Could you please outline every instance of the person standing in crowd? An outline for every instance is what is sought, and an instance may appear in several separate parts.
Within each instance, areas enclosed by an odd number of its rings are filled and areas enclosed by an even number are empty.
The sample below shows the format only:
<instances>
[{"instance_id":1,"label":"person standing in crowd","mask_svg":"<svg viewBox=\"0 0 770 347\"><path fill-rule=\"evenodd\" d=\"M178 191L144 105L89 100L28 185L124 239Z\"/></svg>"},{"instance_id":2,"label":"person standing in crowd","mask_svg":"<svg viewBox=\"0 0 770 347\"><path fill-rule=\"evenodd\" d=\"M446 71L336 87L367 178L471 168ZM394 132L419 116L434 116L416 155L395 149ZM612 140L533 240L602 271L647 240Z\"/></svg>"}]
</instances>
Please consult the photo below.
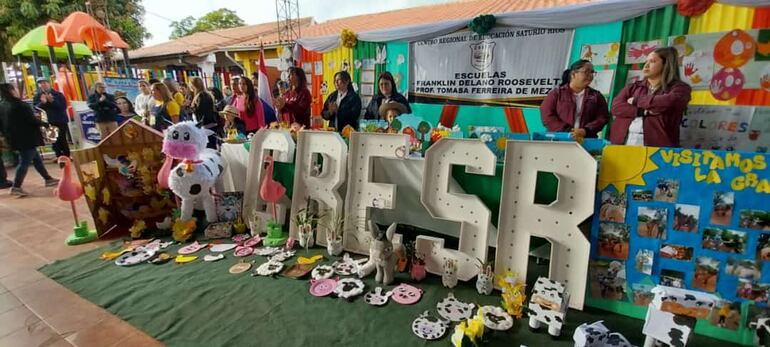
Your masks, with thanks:
<instances>
[{"instance_id":1,"label":"person standing in crowd","mask_svg":"<svg viewBox=\"0 0 770 347\"><path fill-rule=\"evenodd\" d=\"M334 82L336 90L329 95L326 100L321 114L324 119L329 121L331 126L335 127L336 131L340 132L348 125L357 131L359 127L359 119L361 112L361 100L359 96L353 89L350 74L346 71L339 71L334 76Z\"/></svg>"},{"instance_id":2,"label":"person standing in crowd","mask_svg":"<svg viewBox=\"0 0 770 347\"><path fill-rule=\"evenodd\" d=\"M386 71L379 74L378 83L379 89L377 95L374 96L368 105L365 112L365 119L380 119L379 109L383 102L397 102L403 104L406 109L406 113L411 113L412 111L406 98L401 94L397 90L395 81L391 73Z\"/></svg>"},{"instance_id":3,"label":"person standing in crowd","mask_svg":"<svg viewBox=\"0 0 770 347\"><path fill-rule=\"evenodd\" d=\"M587 138L596 138L598 133L602 130L609 120L609 112L606 100L602 94L589 86L593 80L595 72L592 64L586 60L578 60L569 67L563 74L560 86L552 90L546 97L540 107L542 121L548 131L553 132L570 132L575 139Z\"/></svg>"},{"instance_id":4,"label":"person standing in crowd","mask_svg":"<svg viewBox=\"0 0 770 347\"><path fill-rule=\"evenodd\" d=\"M179 106L183 106L185 101L185 96L180 90L179 84L173 79L168 77L163 79L163 83L167 88L173 99Z\"/></svg>"},{"instance_id":5,"label":"person standing in crowd","mask_svg":"<svg viewBox=\"0 0 770 347\"><path fill-rule=\"evenodd\" d=\"M660 147L680 147L680 125L687 106L691 98L691 87L680 80L678 61L678 51L671 46L657 49L648 55L643 69L644 79L625 86L614 99L611 110L615 118L611 126L609 139L614 144L637 145Z\"/></svg>"},{"instance_id":6,"label":"person standing in crowd","mask_svg":"<svg viewBox=\"0 0 770 347\"><path fill-rule=\"evenodd\" d=\"M136 113L143 118L145 124L149 124L149 119L151 110L154 105L154 100L150 88L150 83L141 79L138 83L138 86L141 92L135 99L134 105Z\"/></svg>"},{"instance_id":7,"label":"person standing in crowd","mask_svg":"<svg viewBox=\"0 0 770 347\"><path fill-rule=\"evenodd\" d=\"M226 103L223 93L216 87L209 87L207 89L212 96L214 97L215 107L218 113L219 112L223 110Z\"/></svg>"},{"instance_id":8,"label":"person standing in crowd","mask_svg":"<svg viewBox=\"0 0 770 347\"><path fill-rule=\"evenodd\" d=\"M239 111L240 118L244 121L247 133L253 133L266 126L264 110L261 100L258 96L252 83L251 79L242 76L239 80L239 89L243 92L238 96L232 105Z\"/></svg>"},{"instance_id":9,"label":"person standing in crowd","mask_svg":"<svg viewBox=\"0 0 770 347\"><path fill-rule=\"evenodd\" d=\"M7 145L4 136L2 136L3 130L2 120L0 118L0 189L4 189L9 188L13 186L13 181L8 180L4 162L2 157L2 153L4 152Z\"/></svg>"},{"instance_id":10,"label":"person standing in crowd","mask_svg":"<svg viewBox=\"0 0 770 347\"><path fill-rule=\"evenodd\" d=\"M118 125L116 117L120 111L117 106L114 96L106 92L106 88L103 82L96 82L94 85L94 93L89 96L88 103L89 108L93 110L95 115L95 121L97 129L101 135L101 139L104 139L116 129Z\"/></svg>"},{"instance_id":11,"label":"person standing in crowd","mask_svg":"<svg viewBox=\"0 0 770 347\"><path fill-rule=\"evenodd\" d=\"M28 195L22 187L29 165L32 164L44 180L46 187L56 186L60 180L50 177L36 148L45 144L40 128L43 124L34 114L33 109L25 102L21 100L18 92L12 84L6 83L0 83L0 125L3 133L11 148L19 153L20 160L10 192L11 196L22 197Z\"/></svg>"},{"instance_id":12,"label":"person standing in crowd","mask_svg":"<svg viewBox=\"0 0 770 347\"><path fill-rule=\"evenodd\" d=\"M180 117L180 107L173 98L171 94L164 83L154 83L151 88L152 93L155 103L151 111L151 125L157 130L162 131L169 126L178 122Z\"/></svg>"},{"instance_id":13,"label":"person standing in crowd","mask_svg":"<svg viewBox=\"0 0 770 347\"><path fill-rule=\"evenodd\" d=\"M288 93L289 89L289 85L287 81L278 80L276 83L276 89L278 90L278 94L277 98L283 99L286 94ZM276 112L279 116L279 121L286 124L290 124L292 121L291 117L291 113L287 111L282 112L276 108Z\"/></svg>"},{"instance_id":14,"label":"person standing in crowd","mask_svg":"<svg viewBox=\"0 0 770 347\"><path fill-rule=\"evenodd\" d=\"M57 158L60 156L70 156L70 149L67 139L69 118L67 112L67 102L65 96L61 93L53 89L50 84L48 79L44 78L37 79L38 90L33 99L33 104L37 107L45 111L47 118L47 122L58 129L58 136L52 147Z\"/></svg>"},{"instance_id":15,"label":"person standing in crowd","mask_svg":"<svg viewBox=\"0 0 770 347\"><path fill-rule=\"evenodd\" d=\"M280 79L278 79L273 86L271 93L273 97L274 98L278 97L281 95L280 86L285 82Z\"/></svg>"},{"instance_id":16,"label":"person standing in crowd","mask_svg":"<svg viewBox=\"0 0 770 347\"><path fill-rule=\"evenodd\" d=\"M200 77L195 76L191 78L190 83L193 95L190 108L196 122L199 127L211 130L214 134L208 137L207 148L217 149L217 138L215 134L221 133L218 121L219 117L216 108L213 96L205 88L203 81Z\"/></svg>"},{"instance_id":17,"label":"person standing in crowd","mask_svg":"<svg viewBox=\"0 0 770 347\"><path fill-rule=\"evenodd\" d=\"M251 75L251 79L252 83L257 91L259 87L259 76L258 72L252 72Z\"/></svg>"},{"instance_id":18,"label":"person standing in crowd","mask_svg":"<svg viewBox=\"0 0 770 347\"><path fill-rule=\"evenodd\" d=\"M231 80L231 84L230 86L232 90L232 95L228 104L230 105L234 105L235 101L236 101L237 97L241 96L243 92L240 87L240 77L235 76Z\"/></svg>"},{"instance_id":19,"label":"person standing in crowd","mask_svg":"<svg viewBox=\"0 0 770 347\"><path fill-rule=\"evenodd\" d=\"M274 103L279 113L288 112L292 121L306 127L304 128L310 128L310 112L312 97L307 86L306 76L304 70L298 67L292 67L288 69L289 91L281 98L275 98Z\"/></svg>"},{"instance_id":20,"label":"person standing in crowd","mask_svg":"<svg viewBox=\"0 0 770 347\"><path fill-rule=\"evenodd\" d=\"M233 95L233 91L231 87L226 85L225 85L222 90L223 96L223 100L225 105L230 105L232 102Z\"/></svg>"},{"instance_id":21,"label":"person standing in crowd","mask_svg":"<svg viewBox=\"0 0 770 347\"><path fill-rule=\"evenodd\" d=\"M179 92L183 95L184 99L183 103L181 104L182 108L182 114L191 114L192 112L190 109L191 101L192 103L193 94L187 84L183 83L179 85ZM188 119L182 119L185 120L190 120Z\"/></svg>"},{"instance_id":22,"label":"person standing in crowd","mask_svg":"<svg viewBox=\"0 0 770 347\"><path fill-rule=\"evenodd\" d=\"M136 111L135 111L134 107L130 101L127 97L122 96L116 98L116 103L120 111L118 115L120 119L119 123L122 123L130 119L138 116Z\"/></svg>"}]
</instances>

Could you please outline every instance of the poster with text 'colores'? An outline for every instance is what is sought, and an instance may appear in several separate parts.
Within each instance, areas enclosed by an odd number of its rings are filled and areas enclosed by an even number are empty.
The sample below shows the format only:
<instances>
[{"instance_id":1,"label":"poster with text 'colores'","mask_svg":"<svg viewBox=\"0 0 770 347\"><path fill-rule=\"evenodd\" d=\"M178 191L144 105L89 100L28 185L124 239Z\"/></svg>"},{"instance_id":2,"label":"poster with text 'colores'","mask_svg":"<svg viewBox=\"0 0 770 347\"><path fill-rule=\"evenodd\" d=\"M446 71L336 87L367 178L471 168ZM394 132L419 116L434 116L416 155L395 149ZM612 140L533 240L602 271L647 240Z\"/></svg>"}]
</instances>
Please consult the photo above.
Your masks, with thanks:
<instances>
[{"instance_id":1,"label":"poster with text 'colores'","mask_svg":"<svg viewBox=\"0 0 770 347\"><path fill-rule=\"evenodd\" d=\"M706 105L690 105L682 121L680 128L681 147L687 148L738 151L757 152L766 153L770 144L770 108L766 107Z\"/></svg>"}]
</instances>

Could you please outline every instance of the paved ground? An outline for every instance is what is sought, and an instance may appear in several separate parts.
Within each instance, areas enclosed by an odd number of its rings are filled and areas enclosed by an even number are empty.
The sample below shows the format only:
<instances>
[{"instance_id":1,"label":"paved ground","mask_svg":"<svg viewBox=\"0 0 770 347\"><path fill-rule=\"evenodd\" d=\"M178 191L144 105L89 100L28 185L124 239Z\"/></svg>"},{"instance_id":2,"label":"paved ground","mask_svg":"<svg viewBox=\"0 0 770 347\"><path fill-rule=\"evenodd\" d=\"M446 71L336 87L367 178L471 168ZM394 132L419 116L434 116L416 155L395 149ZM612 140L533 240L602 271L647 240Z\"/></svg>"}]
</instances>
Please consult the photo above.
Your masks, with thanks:
<instances>
[{"instance_id":1,"label":"paved ground","mask_svg":"<svg viewBox=\"0 0 770 347\"><path fill-rule=\"evenodd\" d=\"M31 196L19 199L9 196L7 189L0 191L0 346L116 346L161 346L162 344L103 309L83 299L36 271L42 265L102 246L109 241L98 241L88 244L76 246L66 246L64 240L72 232L73 218L69 204L53 197L53 188L44 187L43 180L31 167L23 187ZM93 226L85 201L82 197L77 206L79 213ZM48 169L52 176L59 177L60 171L56 165L48 164ZM13 178L13 169L8 169L9 179Z\"/></svg>"}]
</instances>

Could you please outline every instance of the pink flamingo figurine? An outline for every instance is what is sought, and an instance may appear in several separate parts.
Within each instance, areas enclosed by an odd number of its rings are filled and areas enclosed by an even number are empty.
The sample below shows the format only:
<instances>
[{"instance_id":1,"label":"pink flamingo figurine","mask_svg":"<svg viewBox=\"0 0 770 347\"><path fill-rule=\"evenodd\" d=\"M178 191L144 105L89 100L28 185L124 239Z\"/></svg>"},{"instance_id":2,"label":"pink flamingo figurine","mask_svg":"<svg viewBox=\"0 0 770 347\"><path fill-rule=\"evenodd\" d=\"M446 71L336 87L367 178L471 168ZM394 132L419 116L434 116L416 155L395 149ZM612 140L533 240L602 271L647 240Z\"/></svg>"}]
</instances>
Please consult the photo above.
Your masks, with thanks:
<instances>
[{"instance_id":1,"label":"pink flamingo figurine","mask_svg":"<svg viewBox=\"0 0 770 347\"><path fill-rule=\"evenodd\" d=\"M73 215L75 221L75 225L73 229L74 234L69 236L65 242L69 245L75 245L93 241L97 236L95 230L88 230L87 221L80 222L77 213L75 205L75 201L79 199L83 194L83 189L81 184L72 178L72 166L70 158L61 155L58 159L58 163L63 166L63 174L57 187L54 191L54 195L61 200L70 202Z\"/></svg>"},{"instance_id":2,"label":"pink flamingo figurine","mask_svg":"<svg viewBox=\"0 0 770 347\"><path fill-rule=\"evenodd\" d=\"M263 200L271 203L272 205L274 218L277 222L276 204L286 192L286 189L280 182L273 180L274 160L272 156L269 155L264 158L268 164L265 170L263 180L260 186L260 195Z\"/></svg>"}]
</instances>

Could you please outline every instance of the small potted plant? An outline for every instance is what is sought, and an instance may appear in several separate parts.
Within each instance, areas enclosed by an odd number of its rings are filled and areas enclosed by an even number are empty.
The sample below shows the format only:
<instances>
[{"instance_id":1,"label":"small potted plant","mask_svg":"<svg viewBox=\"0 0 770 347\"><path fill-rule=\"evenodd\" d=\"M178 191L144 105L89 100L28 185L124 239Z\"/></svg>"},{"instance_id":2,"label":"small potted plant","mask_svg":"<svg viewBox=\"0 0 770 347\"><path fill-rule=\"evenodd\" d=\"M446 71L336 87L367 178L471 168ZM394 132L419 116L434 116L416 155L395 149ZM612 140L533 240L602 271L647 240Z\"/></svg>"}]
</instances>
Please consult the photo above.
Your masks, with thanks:
<instances>
[{"instance_id":1,"label":"small potted plant","mask_svg":"<svg viewBox=\"0 0 770 347\"><path fill-rule=\"evenodd\" d=\"M306 248L313 247L315 243L313 231L313 225L316 224L320 217L311 211L309 204L309 200L307 198L306 207L298 211L293 220L293 221L299 230L298 238L300 246Z\"/></svg>"},{"instance_id":2,"label":"small potted plant","mask_svg":"<svg viewBox=\"0 0 770 347\"><path fill-rule=\"evenodd\" d=\"M397 252L398 259L396 268L398 272L404 272L408 271L409 267L408 266L414 254L414 241L408 241L410 242L405 242L402 246L398 248Z\"/></svg>"},{"instance_id":3,"label":"small potted plant","mask_svg":"<svg viewBox=\"0 0 770 347\"><path fill-rule=\"evenodd\" d=\"M261 221L258 213L256 209L254 209L248 219L248 228L249 226L251 236L256 236L260 234L260 223Z\"/></svg>"},{"instance_id":4,"label":"small potted plant","mask_svg":"<svg viewBox=\"0 0 770 347\"><path fill-rule=\"evenodd\" d=\"M332 213L329 217L328 222L324 226L326 231L327 253L331 256L337 256L342 253L343 247L344 218L341 214Z\"/></svg>"},{"instance_id":5,"label":"small potted plant","mask_svg":"<svg viewBox=\"0 0 770 347\"><path fill-rule=\"evenodd\" d=\"M425 256L419 253L415 253L410 261L412 262L410 272L410 276L413 280L417 282L421 281L425 278L427 274L425 266Z\"/></svg>"}]
</instances>

